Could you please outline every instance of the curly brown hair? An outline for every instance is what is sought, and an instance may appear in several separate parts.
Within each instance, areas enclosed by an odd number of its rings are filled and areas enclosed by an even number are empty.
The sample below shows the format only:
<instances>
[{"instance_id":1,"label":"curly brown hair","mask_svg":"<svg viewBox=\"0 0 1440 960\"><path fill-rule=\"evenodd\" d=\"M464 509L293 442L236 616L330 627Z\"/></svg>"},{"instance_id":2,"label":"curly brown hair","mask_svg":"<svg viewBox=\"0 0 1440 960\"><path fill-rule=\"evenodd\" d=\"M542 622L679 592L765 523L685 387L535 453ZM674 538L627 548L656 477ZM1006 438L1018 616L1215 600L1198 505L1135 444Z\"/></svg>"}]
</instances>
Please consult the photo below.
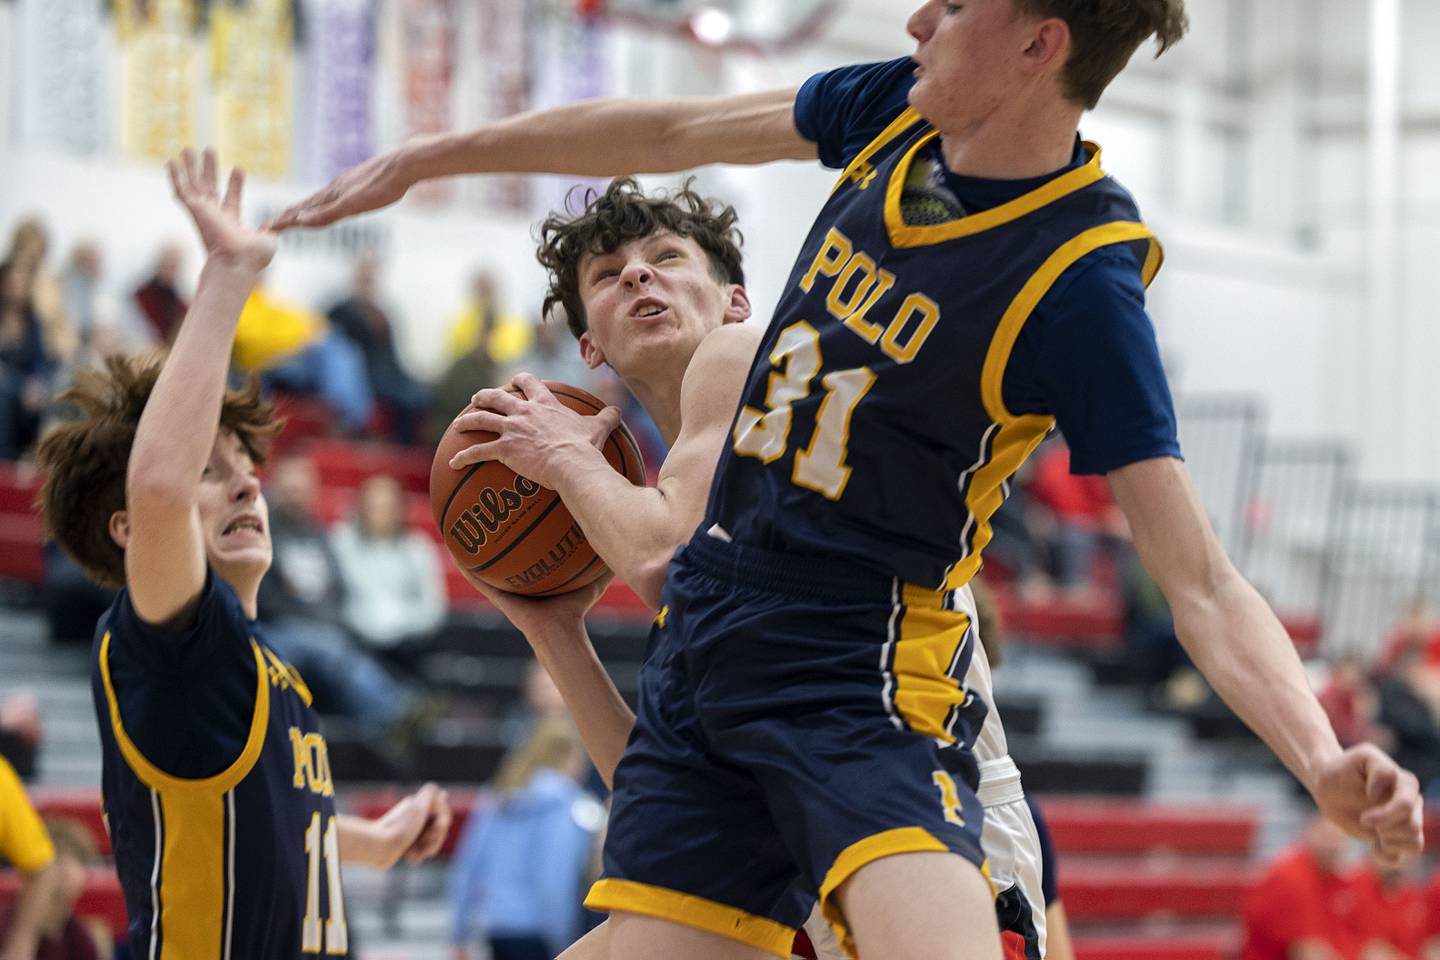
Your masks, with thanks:
<instances>
[{"instance_id":1,"label":"curly brown hair","mask_svg":"<svg viewBox=\"0 0 1440 960\"><path fill-rule=\"evenodd\" d=\"M104 586L119 587L125 584L124 551L109 534L110 516L126 507L126 479L129 458L139 420L164 364L163 352L130 356L118 355L107 358L104 369L78 371L74 385L57 398L80 409L80 419L59 424L44 437L37 450L37 462L48 472L35 501L44 522L46 537L54 540L93 579ZM284 423L276 419L273 404L262 398L258 379L252 377L243 388L226 392L219 421L221 429L232 431L255 463L263 464L271 442Z\"/></svg>"},{"instance_id":2,"label":"curly brown hair","mask_svg":"<svg viewBox=\"0 0 1440 960\"><path fill-rule=\"evenodd\" d=\"M1065 21L1071 32L1072 50L1064 69L1064 81L1068 97L1091 110L1097 105L1105 89L1124 68L1134 53L1147 38L1155 35L1159 47L1157 57L1182 39L1189 26L1183 0L1013 0L1017 12L1034 17L1057 17Z\"/></svg>"},{"instance_id":3,"label":"curly brown hair","mask_svg":"<svg viewBox=\"0 0 1440 960\"><path fill-rule=\"evenodd\" d=\"M646 195L636 179L626 177L613 180L602 194L588 188L583 194L584 208L577 214L568 210L552 214L540 225L537 258L550 277L542 309L547 319L560 307L571 330L577 339L589 328L579 286L579 269L585 257L608 254L629 242L664 231L694 240L707 255L712 275L720 283L744 284L740 247L744 238L736 226L738 217L733 207L704 197L693 189L694 178L687 179L677 192Z\"/></svg>"}]
</instances>

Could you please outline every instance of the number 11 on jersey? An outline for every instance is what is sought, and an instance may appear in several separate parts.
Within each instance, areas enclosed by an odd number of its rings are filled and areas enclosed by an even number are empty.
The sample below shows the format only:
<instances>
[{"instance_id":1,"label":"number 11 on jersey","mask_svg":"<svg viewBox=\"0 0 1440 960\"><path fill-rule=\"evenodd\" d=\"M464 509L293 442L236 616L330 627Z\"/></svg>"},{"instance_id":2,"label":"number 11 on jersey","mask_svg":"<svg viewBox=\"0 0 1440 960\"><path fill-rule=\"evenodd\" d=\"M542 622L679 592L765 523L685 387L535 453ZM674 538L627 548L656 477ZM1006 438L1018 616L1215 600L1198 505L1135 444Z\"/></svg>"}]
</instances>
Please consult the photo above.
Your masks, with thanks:
<instances>
[{"instance_id":1,"label":"number 11 on jersey","mask_svg":"<svg viewBox=\"0 0 1440 960\"><path fill-rule=\"evenodd\" d=\"M315 812L305 834L305 846L308 857L307 906L302 929L302 951L307 954L319 954L322 948L322 931L319 907L319 885L321 859L325 861L328 895L328 910L323 929L323 942L325 954L342 955L348 952L348 933L344 909L337 824L334 815L330 816L322 837L320 813Z\"/></svg>"},{"instance_id":2,"label":"number 11 on jersey","mask_svg":"<svg viewBox=\"0 0 1440 960\"><path fill-rule=\"evenodd\" d=\"M756 457L768 464L782 456L787 449L793 414L792 404L809 396L811 384L823 363L817 331L807 322L801 320L782 331L769 358L776 371L770 373L764 412L747 405L740 410L734 432L734 448L737 454ZM854 410L877 378L867 366L828 373L820 381L826 392L815 419L815 428L808 447L795 454L792 482L835 501L841 497L852 470L846 463L851 418Z\"/></svg>"}]
</instances>

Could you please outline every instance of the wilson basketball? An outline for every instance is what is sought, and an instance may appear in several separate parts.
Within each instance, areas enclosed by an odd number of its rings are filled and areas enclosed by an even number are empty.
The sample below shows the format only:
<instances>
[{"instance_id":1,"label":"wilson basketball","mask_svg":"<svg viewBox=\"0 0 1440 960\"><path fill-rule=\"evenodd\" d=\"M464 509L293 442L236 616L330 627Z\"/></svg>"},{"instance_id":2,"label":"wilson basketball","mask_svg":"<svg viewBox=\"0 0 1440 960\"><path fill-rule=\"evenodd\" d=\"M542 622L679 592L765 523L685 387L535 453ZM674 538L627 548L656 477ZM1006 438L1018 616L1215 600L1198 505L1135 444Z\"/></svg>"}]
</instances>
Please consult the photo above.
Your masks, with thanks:
<instances>
[{"instance_id":1,"label":"wilson basketball","mask_svg":"<svg viewBox=\"0 0 1440 960\"><path fill-rule=\"evenodd\" d=\"M580 527L555 491L542 488L497 461L486 461L457 470L448 465L455 454L470 446L496 438L489 432L458 432L452 424L440 441L431 467L430 486L433 513L447 548L463 569L498 589L530 596L547 596L565 593L592 583L608 569L588 543ZM602 451L612 467L636 484L644 483L645 469L640 449L623 421L609 436ZM545 380L546 387L567 407L589 417L599 412L605 405L586 391L561 383Z\"/></svg>"}]
</instances>

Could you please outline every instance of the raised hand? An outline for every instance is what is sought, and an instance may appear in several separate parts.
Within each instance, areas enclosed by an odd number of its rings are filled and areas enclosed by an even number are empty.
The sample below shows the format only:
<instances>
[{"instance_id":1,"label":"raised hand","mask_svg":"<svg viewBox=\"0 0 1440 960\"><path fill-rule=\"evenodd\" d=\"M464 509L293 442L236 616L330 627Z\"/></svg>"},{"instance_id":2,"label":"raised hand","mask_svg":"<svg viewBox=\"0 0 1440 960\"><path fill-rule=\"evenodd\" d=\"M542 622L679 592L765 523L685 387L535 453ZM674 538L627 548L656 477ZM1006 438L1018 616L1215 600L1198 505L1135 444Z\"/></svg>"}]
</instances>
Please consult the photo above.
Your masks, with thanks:
<instances>
[{"instance_id":1,"label":"raised hand","mask_svg":"<svg viewBox=\"0 0 1440 960\"><path fill-rule=\"evenodd\" d=\"M1372 745L1363 744L1347 750L1317 775L1313 794L1321 812L1348 833L1368 842L1382 861L1397 866L1412 859L1423 849L1423 806L1416 776L1399 767L1389 756Z\"/></svg>"},{"instance_id":2,"label":"raised hand","mask_svg":"<svg viewBox=\"0 0 1440 960\"><path fill-rule=\"evenodd\" d=\"M245 173L238 167L231 170L223 199L219 195L216 153L210 148L205 149L198 163L194 151L188 148L165 165L175 196L190 214L210 258L227 261L258 271L264 269L274 256L278 239L271 230L247 228L241 221L241 204Z\"/></svg>"},{"instance_id":3,"label":"raised hand","mask_svg":"<svg viewBox=\"0 0 1440 960\"><path fill-rule=\"evenodd\" d=\"M402 198L412 184L402 173L398 150L373 158L339 175L324 188L288 208L268 225L269 229L280 231L296 227L319 228L348 217L389 206Z\"/></svg>"}]
</instances>

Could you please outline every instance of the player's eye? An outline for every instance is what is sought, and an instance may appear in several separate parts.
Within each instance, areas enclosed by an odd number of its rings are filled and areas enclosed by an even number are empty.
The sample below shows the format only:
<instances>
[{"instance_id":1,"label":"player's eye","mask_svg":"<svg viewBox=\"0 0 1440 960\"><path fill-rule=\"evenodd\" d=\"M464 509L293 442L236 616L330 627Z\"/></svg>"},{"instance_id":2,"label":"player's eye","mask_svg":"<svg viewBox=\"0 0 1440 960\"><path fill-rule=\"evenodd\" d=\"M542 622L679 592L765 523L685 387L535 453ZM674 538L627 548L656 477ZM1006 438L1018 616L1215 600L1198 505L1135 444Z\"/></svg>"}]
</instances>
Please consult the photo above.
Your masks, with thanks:
<instances>
[{"instance_id":1,"label":"player's eye","mask_svg":"<svg viewBox=\"0 0 1440 960\"><path fill-rule=\"evenodd\" d=\"M948 2L943 5L944 13L948 15L959 12L963 8L963 4Z\"/></svg>"},{"instance_id":2,"label":"player's eye","mask_svg":"<svg viewBox=\"0 0 1440 960\"><path fill-rule=\"evenodd\" d=\"M597 284L609 279L619 276L619 271L614 269L607 269L601 271L594 275L592 282Z\"/></svg>"},{"instance_id":3,"label":"player's eye","mask_svg":"<svg viewBox=\"0 0 1440 960\"><path fill-rule=\"evenodd\" d=\"M670 259L678 258L680 255L678 251L671 250L669 251L665 251L659 254L657 258L657 262L661 262Z\"/></svg>"}]
</instances>

